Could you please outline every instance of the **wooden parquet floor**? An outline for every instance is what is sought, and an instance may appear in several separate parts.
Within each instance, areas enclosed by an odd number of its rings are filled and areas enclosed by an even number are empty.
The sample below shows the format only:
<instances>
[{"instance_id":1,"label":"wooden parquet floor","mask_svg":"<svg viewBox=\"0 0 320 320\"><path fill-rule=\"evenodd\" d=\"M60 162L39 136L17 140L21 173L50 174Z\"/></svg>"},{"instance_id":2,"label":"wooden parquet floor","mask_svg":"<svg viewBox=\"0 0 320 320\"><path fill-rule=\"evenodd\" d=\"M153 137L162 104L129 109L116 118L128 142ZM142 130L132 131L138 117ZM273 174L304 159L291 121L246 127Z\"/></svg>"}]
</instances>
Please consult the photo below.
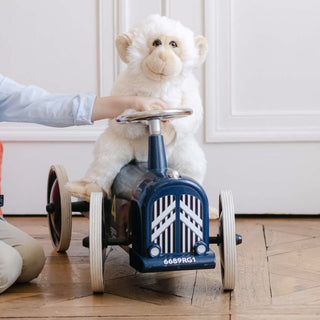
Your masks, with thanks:
<instances>
[{"instance_id":1,"label":"wooden parquet floor","mask_svg":"<svg viewBox=\"0 0 320 320\"><path fill-rule=\"evenodd\" d=\"M14 217L7 220L37 238L45 249L47 260L44 269L38 278L27 284L14 286L0 296L0 319L79 319L154 319L210 319L267 320L320 319L320 218L238 218L236 222L236 231L243 236L243 244L238 247L238 277L235 292L223 292L221 284L218 247L212 246L218 258L218 266L215 270L181 271L162 273L140 274L129 266L127 253L118 247L114 247L107 259L105 277L105 295L92 295L90 285L89 262L88 249L81 246L82 238L88 234L88 219L78 217L73 218L73 235L70 250L65 254L56 254L52 248L45 217L30 217L26 218ZM217 223L209 230L212 235L217 234Z\"/></svg>"}]
</instances>

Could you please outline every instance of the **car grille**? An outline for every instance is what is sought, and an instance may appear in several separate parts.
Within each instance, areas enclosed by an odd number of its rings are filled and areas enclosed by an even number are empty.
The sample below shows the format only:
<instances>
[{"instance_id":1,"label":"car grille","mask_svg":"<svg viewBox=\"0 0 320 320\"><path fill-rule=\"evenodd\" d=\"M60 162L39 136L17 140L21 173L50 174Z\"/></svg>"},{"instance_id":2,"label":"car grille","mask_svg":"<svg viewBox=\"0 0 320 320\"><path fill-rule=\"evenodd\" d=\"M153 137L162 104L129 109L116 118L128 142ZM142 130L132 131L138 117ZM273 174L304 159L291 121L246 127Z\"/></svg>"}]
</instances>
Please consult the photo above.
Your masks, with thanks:
<instances>
[{"instance_id":1,"label":"car grille","mask_svg":"<svg viewBox=\"0 0 320 320\"><path fill-rule=\"evenodd\" d=\"M203 240L203 212L201 201L196 197L191 195L183 194L179 198L178 204L175 196L171 195L165 196L158 199L153 203L152 213L151 236L151 242L158 244L161 247L162 253L187 252L193 252L194 244L198 241Z\"/></svg>"}]
</instances>

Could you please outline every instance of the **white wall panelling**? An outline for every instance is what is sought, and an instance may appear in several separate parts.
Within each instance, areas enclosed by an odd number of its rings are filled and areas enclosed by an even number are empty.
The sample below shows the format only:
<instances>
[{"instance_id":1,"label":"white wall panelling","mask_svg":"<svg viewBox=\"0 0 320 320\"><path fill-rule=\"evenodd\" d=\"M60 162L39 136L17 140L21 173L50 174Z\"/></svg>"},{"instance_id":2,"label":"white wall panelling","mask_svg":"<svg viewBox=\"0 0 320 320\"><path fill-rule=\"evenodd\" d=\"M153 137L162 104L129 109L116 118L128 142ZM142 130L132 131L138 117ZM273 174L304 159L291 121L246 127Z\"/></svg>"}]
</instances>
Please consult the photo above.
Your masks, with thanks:
<instances>
[{"instance_id":1,"label":"white wall panelling","mask_svg":"<svg viewBox=\"0 0 320 320\"><path fill-rule=\"evenodd\" d=\"M0 72L22 83L39 85L51 92L61 93L94 92L99 94L100 88L99 72L100 68L99 58L99 24L98 1L89 2L84 0L64 2L65 1L40 1L32 0L26 3L15 0L11 1L5 0L0 2L0 12L1 28L0 33L1 43L0 58L2 62ZM102 130L101 125L78 128L58 129L48 128L36 125L3 123L0 127L0 136L3 141L27 140L32 141L94 141ZM77 6L76 15L74 10Z\"/></svg>"},{"instance_id":2,"label":"white wall panelling","mask_svg":"<svg viewBox=\"0 0 320 320\"><path fill-rule=\"evenodd\" d=\"M305 1L299 0L273 0L269 1L259 0L245 0L241 1L231 0L205 0L205 25L207 38L215 47L209 54L206 72L206 84L207 118L206 141L211 142L272 141L318 141L320 137L320 63L319 59L320 49L318 41L320 34L320 21L318 17L320 10L320 2L312 0Z\"/></svg>"}]
</instances>

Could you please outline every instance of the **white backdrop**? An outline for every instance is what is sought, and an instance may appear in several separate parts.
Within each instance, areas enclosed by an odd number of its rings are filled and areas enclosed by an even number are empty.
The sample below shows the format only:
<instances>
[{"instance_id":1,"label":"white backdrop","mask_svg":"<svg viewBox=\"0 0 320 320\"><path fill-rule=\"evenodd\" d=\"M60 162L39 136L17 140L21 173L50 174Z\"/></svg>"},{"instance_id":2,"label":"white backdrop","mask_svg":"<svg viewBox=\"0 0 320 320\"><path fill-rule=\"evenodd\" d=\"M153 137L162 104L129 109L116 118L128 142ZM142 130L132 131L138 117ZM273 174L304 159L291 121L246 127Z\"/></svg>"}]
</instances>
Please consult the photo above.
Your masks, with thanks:
<instances>
[{"instance_id":1,"label":"white backdrop","mask_svg":"<svg viewBox=\"0 0 320 320\"><path fill-rule=\"evenodd\" d=\"M88 0L0 0L0 73L22 83L39 85L51 92L63 93L93 92L99 95L108 95L112 84L122 67L113 45L114 36L128 29L131 25L150 13L161 13L181 21L197 34L204 34L209 40L210 50L206 65L196 73L200 80L205 109L205 120L198 136L199 141L204 149L208 160L208 171L204 186L212 205L216 205L219 189L232 188L237 213L292 213L307 214L320 212L320 172L319 168L320 150L319 146L320 132L320 63L318 58L320 51L320 3L315 0L104 0L97 1ZM35 125L0 123L0 138L4 143L4 156L2 190L5 195L5 214L44 214L47 176L49 166L54 163L62 163L66 168L70 179L78 179L85 171L90 161L94 140L107 123L103 122L94 126L63 129L53 129Z\"/></svg>"}]
</instances>

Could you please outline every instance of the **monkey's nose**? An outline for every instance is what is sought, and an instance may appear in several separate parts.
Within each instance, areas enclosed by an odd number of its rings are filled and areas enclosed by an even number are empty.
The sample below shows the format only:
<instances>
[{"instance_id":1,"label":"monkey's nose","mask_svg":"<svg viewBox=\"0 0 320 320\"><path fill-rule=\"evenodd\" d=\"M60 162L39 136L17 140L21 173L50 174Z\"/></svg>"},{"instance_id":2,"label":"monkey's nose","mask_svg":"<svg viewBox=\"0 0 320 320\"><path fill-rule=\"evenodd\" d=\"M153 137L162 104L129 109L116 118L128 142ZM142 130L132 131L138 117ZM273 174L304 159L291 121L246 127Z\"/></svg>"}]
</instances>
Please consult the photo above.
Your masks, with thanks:
<instances>
[{"instance_id":1,"label":"monkey's nose","mask_svg":"<svg viewBox=\"0 0 320 320\"><path fill-rule=\"evenodd\" d=\"M167 59L167 55L166 52L162 51L160 51L159 53L159 57L164 63Z\"/></svg>"}]
</instances>

